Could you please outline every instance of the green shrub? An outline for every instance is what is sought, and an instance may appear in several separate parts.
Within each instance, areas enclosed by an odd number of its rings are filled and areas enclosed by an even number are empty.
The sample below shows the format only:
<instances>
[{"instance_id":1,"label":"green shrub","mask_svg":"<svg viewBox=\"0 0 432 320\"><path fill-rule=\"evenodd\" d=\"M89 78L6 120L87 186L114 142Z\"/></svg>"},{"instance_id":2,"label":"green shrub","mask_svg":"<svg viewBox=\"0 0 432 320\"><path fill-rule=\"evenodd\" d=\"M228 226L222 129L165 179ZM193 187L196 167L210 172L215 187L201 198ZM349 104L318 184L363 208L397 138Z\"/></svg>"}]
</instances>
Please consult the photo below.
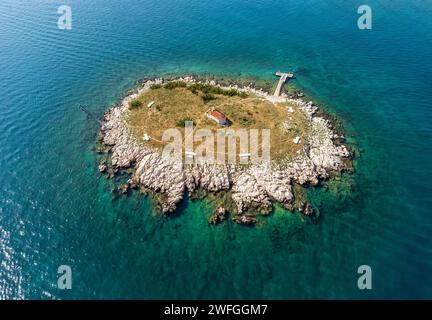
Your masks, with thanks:
<instances>
[{"instance_id":1,"label":"green shrub","mask_svg":"<svg viewBox=\"0 0 432 320\"><path fill-rule=\"evenodd\" d=\"M209 101L217 99L216 98L216 97L210 93L205 93L202 97L202 98L204 102L205 103L209 102Z\"/></svg>"},{"instance_id":2,"label":"green shrub","mask_svg":"<svg viewBox=\"0 0 432 320\"><path fill-rule=\"evenodd\" d=\"M191 121L193 124L194 126L195 124L192 118L190 117L185 117L181 119L176 121L176 126L179 127L183 127L185 126L185 122L187 121Z\"/></svg>"},{"instance_id":3,"label":"green shrub","mask_svg":"<svg viewBox=\"0 0 432 320\"><path fill-rule=\"evenodd\" d=\"M195 83L191 85L188 88L190 91L196 94L200 91L204 93L208 93L208 89L209 90L207 85L200 83Z\"/></svg>"},{"instance_id":4,"label":"green shrub","mask_svg":"<svg viewBox=\"0 0 432 320\"><path fill-rule=\"evenodd\" d=\"M150 87L150 89L154 90L159 89L163 86L160 84L152 84Z\"/></svg>"},{"instance_id":5,"label":"green shrub","mask_svg":"<svg viewBox=\"0 0 432 320\"><path fill-rule=\"evenodd\" d=\"M244 126L247 126L252 124L254 122L249 118L243 117L239 119L240 124Z\"/></svg>"},{"instance_id":6,"label":"green shrub","mask_svg":"<svg viewBox=\"0 0 432 320\"><path fill-rule=\"evenodd\" d=\"M234 96L238 96L242 98L246 98L248 96L246 92L242 92L235 89L232 89L228 90L224 90L223 95L232 97Z\"/></svg>"},{"instance_id":7,"label":"green shrub","mask_svg":"<svg viewBox=\"0 0 432 320\"><path fill-rule=\"evenodd\" d=\"M226 94L226 90L223 89L219 87L215 87L209 86L208 91L210 93L224 95Z\"/></svg>"},{"instance_id":8,"label":"green shrub","mask_svg":"<svg viewBox=\"0 0 432 320\"><path fill-rule=\"evenodd\" d=\"M173 89L181 87L187 87L187 84L183 81L174 81L166 83L163 87L166 89Z\"/></svg>"},{"instance_id":9,"label":"green shrub","mask_svg":"<svg viewBox=\"0 0 432 320\"><path fill-rule=\"evenodd\" d=\"M238 95L238 91L234 89L231 89L225 92L226 97L227 96L231 96L230 97Z\"/></svg>"},{"instance_id":10,"label":"green shrub","mask_svg":"<svg viewBox=\"0 0 432 320\"><path fill-rule=\"evenodd\" d=\"M142 102L138 100L132 100L129 104L130 108L134 109L137 108L141 107L142 106Z\"/></svg>"}]
</instances>

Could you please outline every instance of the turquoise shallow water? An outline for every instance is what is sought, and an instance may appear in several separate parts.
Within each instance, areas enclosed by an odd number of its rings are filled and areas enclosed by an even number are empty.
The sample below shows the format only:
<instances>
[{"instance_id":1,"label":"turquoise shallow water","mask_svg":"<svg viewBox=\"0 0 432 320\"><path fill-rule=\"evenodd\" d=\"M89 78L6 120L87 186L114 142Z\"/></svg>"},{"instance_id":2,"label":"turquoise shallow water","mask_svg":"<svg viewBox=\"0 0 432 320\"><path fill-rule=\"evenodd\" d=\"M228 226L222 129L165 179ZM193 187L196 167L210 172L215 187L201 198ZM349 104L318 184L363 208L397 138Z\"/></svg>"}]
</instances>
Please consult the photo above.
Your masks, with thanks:
<instances>
[{"instance_id":1,"label":"turquoise shallow water","mask_svg":"<svg viewBox=\"0 0 432 320\"><path fill-rule=\"evenodd\" d=\"M221 1L126 0L122 1L24 1L2 0L0 4L0 269L0 298L279 298L432 298L431 140L432 136L432 4L427 1L382 1L372 5L374 22L372 31L360 31L356 27L358 1ZM256 228L247 228L227 223L216 228L206 224L212 203L186 201L176 216L165 218L154 212L151 200L134 195L111 202L110 183L98 174L94 148L98 126L77 110L78 104L85 104L99 116L140 78L165 73L210 73L272 80L274 70L295 70L297 85L342 121L349 141L363 153L356 162L357 172L334 186L310 191L313 202L320 210L321 218L317 224L305 223L297 216L278 209ZM57 7L65 2L73 8L73 27L70 31L57 29ZM373 291L360 291L357 287L357 266L369 264L373 271ZM57 267L62 264L71 265L73 273L73 290L57 290ZM351 185L348 194L342 185Z\"/></svg>"}]
</instances>

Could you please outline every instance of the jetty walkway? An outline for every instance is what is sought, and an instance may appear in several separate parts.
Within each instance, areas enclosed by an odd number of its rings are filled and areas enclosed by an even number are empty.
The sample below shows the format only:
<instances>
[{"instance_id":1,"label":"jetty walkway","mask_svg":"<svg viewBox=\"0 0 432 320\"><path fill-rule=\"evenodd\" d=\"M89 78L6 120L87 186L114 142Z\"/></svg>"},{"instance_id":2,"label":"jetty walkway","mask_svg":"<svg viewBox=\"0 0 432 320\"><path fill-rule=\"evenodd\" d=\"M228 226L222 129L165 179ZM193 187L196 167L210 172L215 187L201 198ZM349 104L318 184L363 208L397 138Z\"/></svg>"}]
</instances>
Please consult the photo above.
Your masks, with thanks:
<instances>
[{"instance_id":1,"label":"jetty walkway","mask_svg":"<svg viewBox=\"0 0 432 320\"><path fill-rule=\"evenodd\" d=\"M295 77L293 73L283 73L279 71L274 74L279 77L280 77L278 84L274 93L275 98L276 97L278 97L281 95L281 91L284 84L287 80L287 79Z\"/></svg>"}]
</instances>

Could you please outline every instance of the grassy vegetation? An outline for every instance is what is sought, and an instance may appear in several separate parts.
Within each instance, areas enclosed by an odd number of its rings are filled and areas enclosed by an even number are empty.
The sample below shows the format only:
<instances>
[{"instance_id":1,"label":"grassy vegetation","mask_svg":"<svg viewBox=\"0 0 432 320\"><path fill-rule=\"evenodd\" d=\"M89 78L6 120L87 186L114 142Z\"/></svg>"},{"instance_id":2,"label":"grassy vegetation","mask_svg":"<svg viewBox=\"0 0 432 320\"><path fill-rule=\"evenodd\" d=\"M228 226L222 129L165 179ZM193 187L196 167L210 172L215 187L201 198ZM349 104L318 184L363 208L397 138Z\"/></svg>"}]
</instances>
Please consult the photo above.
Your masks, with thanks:
<instances>
[{"instance_id":1,"label":"grassy vegetation","mask_svg":"<svg viewBox=\"0 0 432 320\"><path fill-rule=\"evenodd\" d=\"M193 121L195 130L199 128L205 128L214 131L216 136L216 130L220 129L227 130L231 129L235 130L243 128L250 129L270 129L271 135L271 160L283 159L295 154L302 149L309 129L309 123L304 113L295 106L291 106L294 112L288 112L286 104L274 104L268 101L252 95L245 97L230 90L225 90L205 84L195 84L188 86L176 82L167 88L166 85L146 91L137 99L143 105L147 105L151 100L156 102L151 108L131 108L125 117L140 142L145 132L155 139L160 140L165 129L177 127L184 133L184 121ZM221 126L206 117L206 113L214 108L224 113L229 120L230 126ZM165 144L152 140L145 143L162 148ZM299 134L302 138L300 144L294 144L293 140ZM204 95L210 95L211 99L203 98ZM283 126L283 122L288 122L289 126Z\"/></svg>"},{"instance_id":2,"label":"grassy vegetation","mask_svg":"<svg viewBox=\"0 0 432 320\"><path fill-rule=\"evenodd\" d=\"M159 84L155 84L150 87L152 90L156 90L162 88L162 87L166 89L171 90L178 88L186 88L193 93L201 97L205 103L216 99L215 95L220 95L232 97L237 96L244 98L248 97L247 93L243 92L233 89L223 89L217 86L213 86L209 84L196 83L189 85L185 82L176 80L177 81L171 81L164 84L165 85Z\"/></svg>"},{"instance_id":3,"label":"grassy vegetation","mask_svg":"<svg viewBox=\"0 0 432 320\"><path fill-rule=\"evenodd\" d=\"M221 95L233 97L234 96L238 96L244 98L248 97L247 93L243 92L233 89L228 89L230 90L223 89L217 86L213 86L209 84L197 83L191 84L193 85L188 86L188 89L193 93L198 95L200 91L203 95Z\"/></svg>"},{"instance_id":4,"label":"grassy vegetation","mask_svg":"<svg viewBox=\"0 0 432 320\"><path fill-rule=\"evenodd\" d=\"M172 74L164 74L164 79L167 81L176 81L181 77L191 76L199 82L203 83L207 81L215 81L225 87L229 87L231 85L238 85L242 87L250 86L257 89L261 89L267 92L273 92L276 86L277 82L274 81L274 77L271 81L269 80L258 79L254 77L247 76L241 75L232 76L228 75L216 75L212 74L200 73L193 74L189 73L183 74L174 73Z\"/></svg>"}]
</instances>

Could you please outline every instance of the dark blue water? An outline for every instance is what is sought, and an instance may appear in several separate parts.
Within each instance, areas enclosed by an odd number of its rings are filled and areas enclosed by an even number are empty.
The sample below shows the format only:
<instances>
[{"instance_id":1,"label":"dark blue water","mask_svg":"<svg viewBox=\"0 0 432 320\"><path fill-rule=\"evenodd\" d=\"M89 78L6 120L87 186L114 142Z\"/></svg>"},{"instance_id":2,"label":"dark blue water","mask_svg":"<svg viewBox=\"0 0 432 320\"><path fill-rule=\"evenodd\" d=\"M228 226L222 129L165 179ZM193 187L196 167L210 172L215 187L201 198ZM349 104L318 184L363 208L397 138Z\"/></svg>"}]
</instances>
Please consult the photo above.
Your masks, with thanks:
<instances>
[{"instance_id":1,"label":"dark blue water","mask_svg":"<svg viewBox=\"0 0 432 320\"><path fill-rule=\"evenodd\" d=\"M432 298L431 138L432 134L432 5L430 1L381 1L372 3L373 30L357 29L357 1L310 1L219 0L27 1L1 0L0 9L0 298L328 298ZM274 81L273 72L280 69L296 71L295 84L342 121L348 140L362 154L356 161L356 173L319 190L310 190L311 199L322 215L317 225L303 222L300 216L278 209L256 228L247 228L228 223L215 228L206 223L213 204L209 201L187 202L175 217L163 218L154 210L151 199L136 195L111 201L112 182L98 175L94 148L99 126L76 109L80 103L100 115L140 78L167 73L211 73L223 76L247 76ZM363 264L371 265L373 273L373 290L361 291L357 288L357 267ZM71 265L73 274L73 289L66 292L57 288L57 267L63 264ZM59 30L57 8L62 4L71 5L73 15L72 30Z\"/></svg>"}]
</instances>

